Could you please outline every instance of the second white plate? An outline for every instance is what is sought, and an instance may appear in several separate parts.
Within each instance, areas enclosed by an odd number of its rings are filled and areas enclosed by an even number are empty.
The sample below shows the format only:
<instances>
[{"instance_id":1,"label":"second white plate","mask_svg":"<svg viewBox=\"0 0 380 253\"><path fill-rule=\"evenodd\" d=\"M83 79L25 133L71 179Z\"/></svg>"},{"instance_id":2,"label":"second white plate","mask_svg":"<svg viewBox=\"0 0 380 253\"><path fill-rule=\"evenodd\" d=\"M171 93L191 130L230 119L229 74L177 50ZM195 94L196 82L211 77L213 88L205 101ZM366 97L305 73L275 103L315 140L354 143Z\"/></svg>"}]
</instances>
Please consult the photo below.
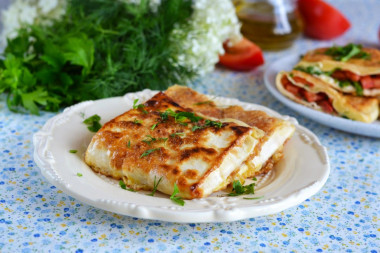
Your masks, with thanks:
<instances>
[{"instance_id":1,"label":"second white plate","mask_svg":"<svg viewBox=\"0 0 380 253\"><path fill-rule=\"evenodd\" d=\"M117 181L105 177L93 172L84 162L83 155L93 135L83 123L83 115L90 116L96 114L100 115L102 124L131 108L134 100L144 101L155 95L156 91L146 90L141 92L128 94L123 97L118 97L81 103L68 108L48 121L39 132L34 135L34 160L48 181L69 195L87 204L109 211L135 217L175 222L214 222L231 221L276 213L299 204L322 188L328 177L330 169L328 156L326 150L320 143L317 137L307 129L297 124L296 120L279 114L263 106L241 102L235 99L223 98L213 98L217 103L225 105L239 105L248 110L262 110L273 116L293 121L296 126L296 132L286 145L284 157L271 172L264 177L258 178L255 196L262 198L254 200L243 199L248 196L226 197L227 192L218 192L209 197L200 199L186 200L184 206L179 206L172 202L167 195L156 193L154 197L147 196L145 192L131 192L121 189ZM69 153L71 149L79 150L76 154Z\"/></svg>"},{"instance_id":2,"label":"second white plate","mask_svg":"<svg viewBox=\"0 0 380 253\"><path fill-rule=\"evenodd\" d=\"M361 135L380 138L380 121L378 120L370 124L351 120L321 112L307 107L292 101L280 93L276 87L275 80L277 74L281 71L289 71L296 65L299 60L299 55L293 55L277 60L272 64L268 66L264 74L264 82L269 92L281 102L285 105L304 116L322 124L327 126L348 132L356 134Z\"/></svg>"}]
</instances>

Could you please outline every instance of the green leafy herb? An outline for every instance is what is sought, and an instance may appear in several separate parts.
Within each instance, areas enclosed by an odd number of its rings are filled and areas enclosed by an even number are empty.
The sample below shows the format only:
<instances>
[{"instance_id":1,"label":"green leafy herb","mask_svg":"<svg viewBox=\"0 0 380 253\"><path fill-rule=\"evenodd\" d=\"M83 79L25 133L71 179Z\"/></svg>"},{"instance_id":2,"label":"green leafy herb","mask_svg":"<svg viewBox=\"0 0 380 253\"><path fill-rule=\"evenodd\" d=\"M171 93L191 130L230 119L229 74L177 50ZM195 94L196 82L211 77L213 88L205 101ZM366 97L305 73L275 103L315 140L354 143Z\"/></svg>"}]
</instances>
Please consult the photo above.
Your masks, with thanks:
<instances>
[{"instance_id":1,"label":"green leafy herb","mask_svg":"<svg viewBox=\"0 0 380 253\"><path fill-rule=\"evenodd\" d=\"M127 147L130 148L131 146L131 142L132 141L128 140Z\"/></svg>"},{"instance_id":2,"label":"green leafy herb","mask_svg":"<svg viewBox=\"0 0 380 253\"><path fill-rule=\"evenodd\" d=\"M83 123L86 124L88 129L92 132L96 132L102 127L99 121L100 121L101 117L98 115L96 114L84 120Z\"/></svg>"},{"instance_id":3,"label":"green leafy herb","mask_svg":"<svg viewBox=\"0 0 380 253\"><path fill-rule=\"evenodd\" d=\"M157 140L157 139L151 136L152 135L147 135L147 137L146 135L147 139L141 140L144 142L150 145L151 145L151 143Z\"/></svg>"},{"instance_id":4,"label":"green leafy herb","mask_svg":"<svg viewBox=\"0 0 380 253\"><path fill-rule=\"evenodd\" d=\"M154 186L152 192L149 194L146 195L153 196L154 196L154 195L157 190L157 188L163 177L161 177L156 183L156 177L155 175L154 182Z\"/></svg>"},{"instance_id":5,"label":"green leafy herb","mask_svg":"<svg viewBox=\"0 0 380 253\"><path fill-rule=\"evenodd\" d=\"M223 125L223 123L218 121L212 121L207 119L206 121L205 119L205 125L208 126L219 128L221 128Z\"/></svg>"},{"instance_id":6,"label":"green leafy herb","mask_svg":"<svg viewBox=\"0 0 380 253\"><path fill-rule=\"evenodd\" d=\"M134 189L128 188L127 187L123 180L120 180L119 183L119 185L122 189L127 190L132 192L136 192Z\"/></svg>"},{"instance_id":7,"label":"green leafy herb","mask_svg":"<svg viewBox=\"0 0 380 253\"><path fill-rule=\"evenodd\" d=\"M137 103L139 99L135 99L133 103L133 109L137 109L141 110L144 114L148 114L148 111L145 110L145 105L141 104L137 105Z\"/></svg>"},{"instance_id":8,"label":"green leafy herb","mask_svg":"<svg viewBox=\"0 0 380 253\"><path fill-rule=\"evenodd\" d=\"M152 125L151 130L154 130L157 126L159 123L156 123Z\"/></svg>"},{"instance_id":9,"label":"green leafy herb","mask_svg":"<svg viewBox=\"0 0 380 253\"><path fill-rule=\"evenodd\" d=\"M170 134L170 137L182 136L186 133L180 132L176 133L174 133Z\"/></svg>"},{"instance_id":10,"label":"green leafy herb","mask_svg":"<svg viewBox=\"0 0 380 253\"><path fill-rule=\"evenodd\" d=\"M174 83L184 83L196 76L197 70L191 70L176 63L175 55L178 49L169 38L176 26L186 24L193 12L192 0L180 0L162 1L157 10L153 11L149 7L150 1L144 0L136 4L129 1L79 0L69 0L65 14L60 20L52 21L51 26L39 25L26 25L25 29L20 29L16 37L9 40L0 60L0 93L8 93L7 104L10 110L17 112L23 112L28 111L34 114L38 114L40 110L57 111L62 107L82 101L122 95L126 93L146 89L163 90ZM183 25L184 29L193 29L189 26Z\"/></svg>"},{"instance_id":11,"label":"green leafy herb","mask_svg":"<svg viewBox=\"0 0 380 253\"><path fill-rule=\"evenodd\" d=\"M351 44L349 44L345 46L334 46L330 48L325 51L325 54L328 55L332 56L334 60L341 61L345 62L352 58L369 59L370 55L364 51L362 50L362 46L363 45L350 43Z\"/></svg>"},{"instance_id":12,"label":"green leafy herb","mask_svg":"<svg viewBox=\"0 0 380 253\"><path fill-rule=\"evenodd\" d=\"M312 75L319 75L323 74L323 72L317 68L313 66L307 66L306 68L301 66L298 66L293 69L298 70L304 72L305 72Z\"/></svg>"},{"instance_id":13,"label":"green leafy herb","mask_svg":"<svg viewBox=\"0 0 380 253\"><path fill-rule=\"evenodd\" d=\"M74 154L77 153L77 150L69 150L69 152Z\"/></svg>"},{"instance_id":14,"label":"green leafy herb","mask_svg":"<svg viewBox=\"0 0 380 253\"><path fill-rule=\"evenodd\" d=\"M156 148L154 149L150 149L145 151L140 157L141 158L147 156L152 153L156 151L160 150L160 148Z\"/></svg>"},{"instance_id":15,"label":"green leafy herb","mask_svg":"<svg viewBox=\"0 0 380 253\"><path fill-rule=\"evenodd\" d=\"M135 118L134 119L133 123L136 124L142 124L142 120L139 120Z\"/></svg>"},{"instance_id":16,"label":"green leafy herb","mask_svg":"<svg viewBox=\"0 0 380 253\"><path fill-rule=\"evenodd\" d=\"M353 85L351 81L347 80L339 80L338 83L339 83L339 87L343 88L349 86Z\"/></svg>"},{"instance_id":17,"label":"green leafy herb","mask_svg":"<svg viewBox=\"0 0 380 253\"><path fill-rule=\"evenodd\" d=\"M78 172L77 175L78 177L82 177L83 175L83 174Z\"/></svg>"},{"instance_id":18,"label":"green leafy herb","mask_svg":"<svg viewBox=\"0 0 380 253\"><path fill-rule=\"evenodd\" d=\"M205 126L201 125L194 125L191 130L194 132L194 131L205 128Z\"/></svg>"},{"instance_id":19,"label":"green leafy herb","mask_svg":"<svg viewBox=\"0 0 380 253\"><path fill-rule=\"evenodd\" d=\"M255 183L254 183L244 186L240 183L241 182L237 180L233 182L233 188L232 192L227 195L230 196L236 196L248 194L254 194L254 189Z\"/></svg>"},{"instance_id":20,"label":"green leafy herb","mask_svg":"<svg viewBox=\"0 0 380 253\"><path fill-rule=\"evenodd\" d=\"M175 182L174 187L173 193L170 197L170 199L174 202L179 205L184 206L185 202L184 202L183 198L176 196L179 192L179 190L177 185Z\"/></svg>"},{"instance_id":21,"label":"green leafy herb","mask_svg":"<svg viewBox=\"0 0 380 253\"><path fill-rule=\"evenodd\" d=\"M359 96L363 96L363 87L359 84L360 83L355 81L353 82L352 82L355 89L357 95Z\"/></svg>"}]
</instances>

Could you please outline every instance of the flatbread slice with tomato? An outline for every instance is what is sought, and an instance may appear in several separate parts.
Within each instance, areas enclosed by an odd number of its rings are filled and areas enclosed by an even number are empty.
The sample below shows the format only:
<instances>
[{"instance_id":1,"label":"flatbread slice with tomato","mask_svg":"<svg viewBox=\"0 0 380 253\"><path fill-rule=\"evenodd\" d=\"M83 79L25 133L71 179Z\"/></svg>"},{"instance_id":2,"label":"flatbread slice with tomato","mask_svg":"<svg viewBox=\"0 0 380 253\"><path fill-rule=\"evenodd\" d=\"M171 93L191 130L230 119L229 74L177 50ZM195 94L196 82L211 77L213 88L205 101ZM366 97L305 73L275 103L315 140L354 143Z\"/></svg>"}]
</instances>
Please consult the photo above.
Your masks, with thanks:
<instances>
[{"instance_id":1,"label":"flatbread slice with tomato","mask_svg":"<svg viewBox=\"0 0 380 253\"><path fill-rule=\"evenodd\" d=\"M276 78L276 86L281 93L290 99L298 103L329 114L336 115L350 119L367 123L371 123L377 119L379 115L379 109L378 100L375 98L361 97L350 95L346 95L329 86L326 82L314 76L298 70L294 70L290 72L281 71Z\"/></svg>"},{"instance_id":2,"label":"flatbread slice with tomato","mask_svg":"<svg viewBox=\"0 0 380 253\"><path fill-rule=\"evenodd\" d=\"M376 96L380 95L380 50L372 48L363 48L359 45L349 44L349 45L342 47L321 48L310 51L305 54L294 69L309 73L322 80L331 87L344 93L348 93L359 96ZM339 54L339 52L345 52L348 54L343 53Z\"/></svg>"}]
</instances>

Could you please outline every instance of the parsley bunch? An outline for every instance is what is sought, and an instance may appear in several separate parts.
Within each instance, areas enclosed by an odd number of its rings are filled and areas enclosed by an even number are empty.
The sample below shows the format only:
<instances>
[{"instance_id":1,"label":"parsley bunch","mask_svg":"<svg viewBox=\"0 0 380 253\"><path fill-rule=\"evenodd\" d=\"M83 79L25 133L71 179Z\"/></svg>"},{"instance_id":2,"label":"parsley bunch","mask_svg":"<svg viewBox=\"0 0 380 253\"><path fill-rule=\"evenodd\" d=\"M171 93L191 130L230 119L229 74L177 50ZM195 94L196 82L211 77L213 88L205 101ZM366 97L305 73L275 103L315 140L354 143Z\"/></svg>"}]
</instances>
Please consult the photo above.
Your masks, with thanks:
<instances>
[{"instance_id":1,"label":"parsley bunch","mask_svg":"<svg viewBox=\"0 0 380 253\"><path fill-rule=\"evenodd\" d=\"M175 26L185 24L193 11L190 0L163 0L157 11L153 13L149 6L149 0L141 0L141 4L132 4L121 1L99 0L84 1L80 0L70 0L65 16L60 21L54 21L52 26L30 25L18 31L18 36L8 42L0 62L0 93L8 93L7 104L10 110L17 112L23 112L28 111L34 114L38 114L40 110L56 111L61 107L70 105L81 101L116 96L146 88L155 89L165 89L170 85L176 83L183 83L195 76L196 71L179 66L172 57L172 43L169 38Z\"/></svg>"}]
</instances>

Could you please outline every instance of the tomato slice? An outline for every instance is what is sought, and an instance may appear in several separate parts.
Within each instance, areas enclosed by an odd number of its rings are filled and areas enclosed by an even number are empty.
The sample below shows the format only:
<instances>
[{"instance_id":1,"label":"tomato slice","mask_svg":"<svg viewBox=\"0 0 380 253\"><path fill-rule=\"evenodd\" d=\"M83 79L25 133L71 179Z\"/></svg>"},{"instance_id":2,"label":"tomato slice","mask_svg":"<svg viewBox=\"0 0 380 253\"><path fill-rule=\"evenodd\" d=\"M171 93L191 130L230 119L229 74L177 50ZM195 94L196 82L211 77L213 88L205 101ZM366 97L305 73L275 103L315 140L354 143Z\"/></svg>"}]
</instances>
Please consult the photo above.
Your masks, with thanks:
<instances>
[{"instance_id":1,"label":"tomato slice","mask_svg":"<svg viewBox=\"0 0 380 253\"><path fill-rule=\"evenodd\" d=\"M321 106L323 111L327 113L332 114L334 112L334 108L332 106L331 102L330 102L327 100L323 100L316 103L320 106Z\"/></svg>"},{"instance_id":2,"label":"tomato slice","mask_svg":"<svg viewBox=\"0 0 380 253\"><path fill-rule=\"evenodd\" d=\"M341 35L350 28L351 24L347 19L342 13L332 6L321 0L298 0L297 3L300 14L304 22L304 33L308 36L317 39L323 40L327 40L332 39Z\"/></svg>"},{"instance_id":3,"label":"tomato slice","mask_svg":"<svg viewBox=\"0 0 380 253\"><path fill-rule=\"evenodd\" d=\"M263 54L260 48L252 42L245 38L244 38L233 46L228 48L227 43L224 43L225 54L219 56L219 63L233 70L243 71L247 71L252 69L264 63L264 59Z\"/></svg>"},{"instance_id":4,"label":"tomato slice","mask_svg":"<svg viewBox=\"0 0 380 253\"><path fill-rule=\"evenodd\" d=\"M364 89L370 89L374 87L374 83L372 78L369 76L365 76L360 79L361 84Z\"/></svg>"},{"instance_id":5,"label":"tomato slice","mask_svg":"<svg viewBox=\"0 0 380 253\"><path fill-rule=\"evenodd\" d=\"M373 88L380 89L380 76L374 76L373 78L372 76L373 84Z\"/></svg>"},{"instance_id":6,"label":"tomato slice","mask_svg":"<svg viewBox=\"0 0 380 253\"><path fill-rule=\"evenodd\" d=\"M302 94L306 100L306 101L310 102L314 102L319 101L326 99L326 95L322 93L316 93L310 92L304 89L302 90Z\"/></svg>"}]
</instances>

